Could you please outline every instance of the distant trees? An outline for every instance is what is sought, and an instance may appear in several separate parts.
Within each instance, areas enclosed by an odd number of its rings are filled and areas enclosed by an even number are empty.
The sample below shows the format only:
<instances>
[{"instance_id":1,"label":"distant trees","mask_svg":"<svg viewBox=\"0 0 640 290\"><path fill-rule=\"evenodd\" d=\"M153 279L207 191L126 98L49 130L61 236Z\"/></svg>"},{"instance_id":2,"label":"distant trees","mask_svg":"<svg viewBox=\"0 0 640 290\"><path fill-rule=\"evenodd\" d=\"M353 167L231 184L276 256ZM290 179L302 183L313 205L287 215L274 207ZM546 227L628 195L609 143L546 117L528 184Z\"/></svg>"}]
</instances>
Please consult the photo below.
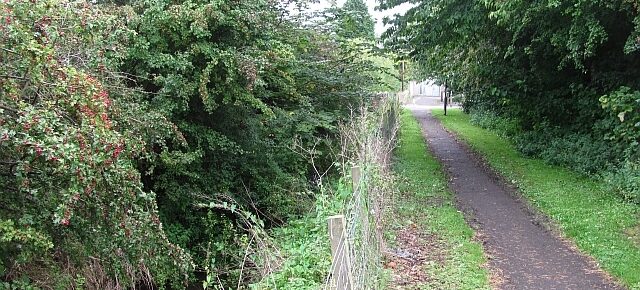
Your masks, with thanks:
<instances>
[{"instance_id":1,"label":"distant trees","mask_svg":"<svg viewBox=\"0 0 640 290\"><path fill-rule=\"evenodd\" d=\"M374 42L375 38L375 22L372 16L369 14L367 4L362 0L346 0L345 4L338 10L338 22L337 34L342 37L349 39L359 38L365 40Z\"/></svg>"}]
</instances>

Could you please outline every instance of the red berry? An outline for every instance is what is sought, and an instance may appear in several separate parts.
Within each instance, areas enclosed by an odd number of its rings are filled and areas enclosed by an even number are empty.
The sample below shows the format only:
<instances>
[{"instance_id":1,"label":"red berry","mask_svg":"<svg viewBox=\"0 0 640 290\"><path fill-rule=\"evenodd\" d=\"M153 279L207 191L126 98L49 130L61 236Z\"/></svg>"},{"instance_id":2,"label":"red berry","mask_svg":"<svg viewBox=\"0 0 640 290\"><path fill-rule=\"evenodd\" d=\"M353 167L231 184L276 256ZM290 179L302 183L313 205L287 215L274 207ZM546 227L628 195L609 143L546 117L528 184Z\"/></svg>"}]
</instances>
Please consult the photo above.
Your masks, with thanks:
<instances>
[{"instance_id":1,"label":"red berry","mask_svg":"<svg viewBox=\"0 0 640 290\"><path fill-rule=\"evenodd\" d=\"M123 146L122 144L118 144L116 148L112 154L112 158L116 158L120 155L123 150Z\"/></svg>"}]
</instances>

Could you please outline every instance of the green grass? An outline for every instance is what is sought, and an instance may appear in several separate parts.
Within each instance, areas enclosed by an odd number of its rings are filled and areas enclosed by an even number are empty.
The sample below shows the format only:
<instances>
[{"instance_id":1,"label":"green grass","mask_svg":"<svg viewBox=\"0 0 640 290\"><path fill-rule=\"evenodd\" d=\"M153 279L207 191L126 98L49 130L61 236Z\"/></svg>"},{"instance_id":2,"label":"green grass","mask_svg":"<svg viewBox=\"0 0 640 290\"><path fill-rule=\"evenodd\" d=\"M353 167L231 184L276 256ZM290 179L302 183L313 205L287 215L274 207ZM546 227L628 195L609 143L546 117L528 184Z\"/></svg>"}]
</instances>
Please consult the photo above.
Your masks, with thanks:
<instances>
[{"instance_id":1,"label":"green grass","mask_svg":"<svg viewBox=\"0 0 640 290\"><path fill-rule=\"evenodd\" d=\"M454 132L477 152L483 156L491 166L509 180L517 185L524 196L540 211L549 217L557 225L564 235L574 241L582 251L594 257L604 269L632 289L640 289L640 247L633 242L634 237L627 234L637 228L640 215L640 207L621 200L614 194L606 190L605 184L560 167L549 165L540 160L525 158L505 139L500 137L495 133L472 125L469 121L469 116L458 110L449 110L447 116L443 116L442 110L434 110L434 116L441 120L445 127Z\"/></svg>"},{"instance_id":2,"label":"green grass","mask_svg":"<svg viewBox=\"0 0 640 290\"><path fill-rule=\"evenodd\" d=\"M488 272L482 265L486 262L482 248L473 238L474 232L466 223L462 213L456 209L452 193L448 191L446 179L437 160L428 152L419 125L408 110L404 110L401 116L401 124L399 145L395 152L394 170L400 179L400 194L394 198L395 206L393 216L395 223L393 227L397 230L415 224L418 230L436 239L441 244L441 261L427 262L424 270L432 279L426 284L420 285L421 289L489 289Z\"/></svg>"}]
</instances>

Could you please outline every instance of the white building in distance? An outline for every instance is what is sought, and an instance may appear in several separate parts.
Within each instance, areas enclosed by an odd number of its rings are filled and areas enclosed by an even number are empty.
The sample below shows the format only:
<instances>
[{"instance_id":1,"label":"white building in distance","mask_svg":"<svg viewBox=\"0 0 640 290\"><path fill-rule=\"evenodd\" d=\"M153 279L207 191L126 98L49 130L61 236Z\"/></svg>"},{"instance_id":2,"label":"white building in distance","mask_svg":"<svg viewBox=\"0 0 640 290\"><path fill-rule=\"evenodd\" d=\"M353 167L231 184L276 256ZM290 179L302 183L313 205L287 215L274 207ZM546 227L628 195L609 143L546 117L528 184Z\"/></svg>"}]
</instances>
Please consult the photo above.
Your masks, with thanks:
<instances>
[{"instance_id":1,"label":"white building in distance","mask_svg":"<svg viewBox=\"0 0 640 290\"><path fill-rule=\"evenodd\" d=\"M437 85L433 80L425 80L420 82L416 81L410 81L409 86L409 95L412 97L440 97L441 93L444 89L444 86Z\"/></svg>"}]
</instances>

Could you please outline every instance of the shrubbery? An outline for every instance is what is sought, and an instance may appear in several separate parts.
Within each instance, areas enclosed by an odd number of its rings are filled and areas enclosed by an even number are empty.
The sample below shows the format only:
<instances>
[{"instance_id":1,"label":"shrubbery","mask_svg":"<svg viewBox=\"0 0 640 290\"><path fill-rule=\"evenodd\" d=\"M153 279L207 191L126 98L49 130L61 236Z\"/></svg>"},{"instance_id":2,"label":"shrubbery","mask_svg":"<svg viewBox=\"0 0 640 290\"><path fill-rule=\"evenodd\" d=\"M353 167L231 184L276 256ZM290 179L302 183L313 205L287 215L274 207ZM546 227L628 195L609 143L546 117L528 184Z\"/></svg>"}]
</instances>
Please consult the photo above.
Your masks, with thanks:
<instances>
[{"instance_id":1,"label":"shrubbery","mask_svg":"<svg viewBox=\"0 0 640 290\"><path fill-rule=\"evenodd\" d=\"M364 2L354 0L345 8L333 9L333 17L311 20L291 16L281 2L261 0L235 1L124 1L8 0L0 3L0 279L0 286L23 288L33 285L45 288L128 288L142 284L179 288L196 283L204 275L208 286L224 287L253 284L267 273L268 248L264 228L272 228L303 215L314 203L313 184L331 167L338 144L338 124L347 121L361 104L370 105L374 91L395 85L393 63L373 46L372 31L361 31L359 23L373 30ZM340 36L326 27L340 29Z\"/></svg>"},{"instance_id":2,"label":"shrubbery","mask_svg":"<svg viewBox=\"0 0 640 290\"><path fill-rule=\"evenodd\" d=\"M492 130L501 136L506 137L513 141L519 151L528 156L542 159L549 163L566 167L578 172L606 180L616 192L626 200L640 202L640 174L638 163L631 161L633 147L624 147L609 138L602 137L606 135L600 131L596 131L589 133L568 133L560 127L552 128L547 124L541 124L533 130L525 131L517 125L516 121L499 115L493 112L476 110L471 113L471 122L480 127Z\"/></svg>"},{"instance_id":3,"label":"shrubbery","mask_svg":"<svg viewBox=\"0 0 640 290\"><path fill-rule=\"evenodd\" d=\"M538 153L538 157L552 164L556 164L571 168L576 171L587 174L595 174L611 167L609 165L619 162L614 150L609 143L602 138L598 138L584 133L569 133L555 138L545 139L546 136L540 135L536 138L541 144L542 151Z\"/></svg>"},{"instance_id":4,"label":"shrubbery","mask_svg":"<svg viewBox=\"0 0 640 290\"><path fill-rule=\"evenodd\" d=\"M283 252L283 262L274 272L258 283L251 285L252 289L320 289L324 284L331 265L331 251L329 241L327 237L327 217L335 214L340 211L341 206L349 196L350 192L341 180L337 182L328 182L316 195L315 207L312 212L300 218L290 220L285 227L273 229L272 234L275 242Z\"/></svg>"},{"instance_id":5,"label":"shrubbery","mask_svg":"<svg viewBox=\"0 0 640 290\"><path fill-rule=\"evenodd\" d=\"M604 178L612 188L626 200L640 204L640 163L628 161L614 171L605 173Z\"/></svg>"},{"instance_id":6,"label":"shrubbery","mask_svg":"<svg viewBox=\"0 0 640 290\"><path fill-rule=\"evenodd\" d=\"M154 193L144 188L140 174L136 167L137 161L152 158L153 140L159 138L174 142L181 142L171 123L139 97L135 90L118 89L124 85L116 78L104 54L121 53L122 46L116 44L104 47L127 30L114 18L86 3L53 1L5 1L0 6L0 18L4 24L0 29L0 186L0 277L16 289L29 285L45 288L120 288L137 283L171 283L184 286L193 268L190 256L182 249L169 241L163 230Z\"/></svg>"},{"instance_id":7,"label":"shrubbery","mask_svg":"<svg viewBox=\"0 0 640 290\"><path fill-rule=\"evenodd\" d=\"M475 125L479 126L483 128L493 130L501 136L504 137L512 138L516 136L520 133L520 128L516 120L503 117L499 116L495 113L488 111L476 110L471 113L471 122Z\"/></svg>"}]
</instances>

